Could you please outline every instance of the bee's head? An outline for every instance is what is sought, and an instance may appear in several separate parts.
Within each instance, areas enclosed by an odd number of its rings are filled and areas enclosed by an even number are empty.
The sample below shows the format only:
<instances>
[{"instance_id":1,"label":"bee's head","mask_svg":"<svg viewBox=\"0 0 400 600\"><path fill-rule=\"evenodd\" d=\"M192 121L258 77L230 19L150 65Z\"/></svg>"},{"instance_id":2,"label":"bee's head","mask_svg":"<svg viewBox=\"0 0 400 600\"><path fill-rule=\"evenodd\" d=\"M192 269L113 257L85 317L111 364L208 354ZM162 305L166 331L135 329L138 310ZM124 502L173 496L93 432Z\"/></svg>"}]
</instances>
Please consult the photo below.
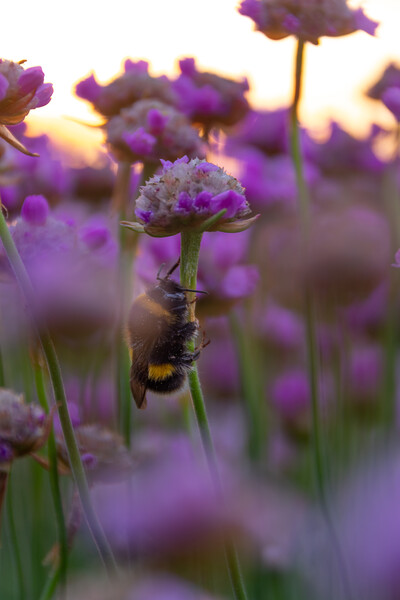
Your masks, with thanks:
<instances>
[{"instance_id":1,"label":"bee's head","mask_svg":"<svg viewBox=\"0 0 400 600\"><path fill-rule=\"evenodd\" d=\"M180 284L167 277L163 279L160 279L159 283L152 291L153 298L159 302L163 306L168 309L170 309L179 306L187 305L187 300L185 292Z\"/></svg>"}]
</instances>

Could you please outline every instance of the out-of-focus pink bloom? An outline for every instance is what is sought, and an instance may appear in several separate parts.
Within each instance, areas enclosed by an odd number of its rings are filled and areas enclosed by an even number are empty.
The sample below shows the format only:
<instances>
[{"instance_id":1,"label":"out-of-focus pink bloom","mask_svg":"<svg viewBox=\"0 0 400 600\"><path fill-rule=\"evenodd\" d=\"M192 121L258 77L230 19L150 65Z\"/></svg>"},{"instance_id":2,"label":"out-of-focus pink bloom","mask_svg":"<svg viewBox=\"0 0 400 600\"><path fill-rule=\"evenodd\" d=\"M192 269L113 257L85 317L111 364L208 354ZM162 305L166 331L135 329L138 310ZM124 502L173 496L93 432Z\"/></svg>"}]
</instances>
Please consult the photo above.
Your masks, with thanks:
<instances>
[{"instance_id":1,"label":"out-of-focus pink bloom","mask_svg":"<svg viewBox=\"0 0 400 600\"><path fill-rule=\"evenodd\" d=\"M51 329L67 337L85 337L89 335L104 335L104 328L110 327L115 322L118 293L116 283L116 243L102 221L98 219L90 222L81 230L56 218L50 213L45 199L40 196L31 196L26 199L22 209L22 218L17 220L10 228L15 243L27 269L35 289L35 309L38 322L43 318ZM5 274L9 272L4 260Z\"/></svg>"},{"instance_id":2,"label":"out-of-focus pink bloom","mask_svg":"<svg viewBox=\"0 0 400 600\"><path fill-rule=\"evenodd\" d=\"M320 517L308 520L309 527L304 529L299 547L299 565L320 598L331 600L339 598L343 592L343 563L349 576L352 596L366 600L396 600L400 595L400 576L398 567L400 560L400 521L398 517L400 500L400 459L398 451L386 443L385 453L380 450L376 440L373 451L367 449L363 451L364 462L356 472L353 471L334 496L332 512L335 516L335 530L342 559L339 563L336 549L332 543L332 533L323 523Z\"/></svg>"},{"instance_id":3,"label":"out-of-focus pink bloom","mask_svg":"<svg viewBox=\"0 0 400 600\"><path fill-rule=\"evenodd\" d=\"M148 64L144 61L134 62L128 58L125 62L125 70L123 74L116 78L110 83L104 86L99 84L96 80L93 73L78 83L75 89L77 96L92 103L95 110L105 117L109 118L119 113L123 107L128 107L139 100L146 99L157 99L170 104L174 104L175 99L175 95L172 91L170 82L165 76L161 77L153 77L148 72Z\"/></svg>"},{"instance_id":4,"label":"out-of-focus pink bloom","mask_svg":"<svg viewBox=\"0 0 400 600\"><path fill-rule=\"evenodd\" d=\"M397 121L400 121L400 86L398 87L390 87L385 90L382 95L382 100L385 105L390 111L393 115Z\"/></svg>"},{"instance_id":5,"label":"out-of-focus pink bloom","mask_svg":"<svg viewBox=\"0 0 400 600\"><path fill-rule=\"evenodd\" d=\"M112 486L97 487L94 497L95 507L110 542L116 552L124 555L148 557L176 556L196 548L214 548L221 543L223 531L232 530L235 520L233 503L218 499L208 469L198 461L186 443L180 447L176 447L173 452L164 451L157 461L139 467L128 480ZM231 497L231 485L224 477L225 498Z\"/></svg>"},{"instance_id":6,"label":"out-of-focus pink bloom","mask_svg":"<svg viewBox=\"0 0 400 600\"><path fill-rule=\"evenodd\" d=\"M120 161L136 162L159 163L160 159L174 161L185 154L191 158L204 157L204 145L198 133L191 125L185 116L172 107L157 100L142 100L127 108L122 109L120 114L110 119L106 125L107 142L113 155Z\"/></svg>"},{"instance_id":7,"label":"out-of-focus pink bloom","mask_svg":"<svg viewBox=\"0 0 400 600\"><path fill-rule=\"evenodd\" d=\"M394 63L390 63L385 69L379 79L376 83L372 85L367 92L367 94L371 99L381 100L384 93L388 88L395 87L395 88L400 87L400 67Z\"/></svg>"},{"instance_id":8,"label":"out-of-focus pink bloom","mask_svg":"<svg viewBox=\"0 0 400 600\"><path fill-rule=\"evenodd\" d=\"M345 366L348 389L351 401L353 401L355 406L360 408L367 407L372 404L376 407L379 403L379 393L383 375L383 353L381 348L377 345L372 345L368 344L354 348L351 353L348 362Z\"/></svg>"},{"instance_id":9,"label":"out-of-focus pink bloom","mask_svg":"<svg viewBox=\"0 0 400 600\"><path fill-rule=\"evenodd\" d=\"M338 123L332 121L330 129L331 129L329 138L324 142L316 142L307 137L304 149L307 157L313 163L326 175L352 175L356 172L367 174L379 174L383 172L385 165L375 154L372 147L373 135L363 139L357 139L341 128Z\"/></svg>"},{"instance_id":10,"label":"out-of-focus pink bloom","mask_svg":"<svg viewBox=\"0 0 400 600\"><path fill-rule=\"evenodd\" d=\"M346 0L243 0L239 8L240 13L253 19L257 29L273 40L278 40L291 35L314 44L318 44L319 38L324 36L335 37L347 35L360 29L371 35L375 34L378 23L368 18L361 8L355 9L348 6Z\"/></svg>"},{"instance_id":11,"label":"out-of-focus pink bloom","mask_svg":"<svg viewBox=\"0 0 400 600\"><path fill-rule=\"evenodd\" d=\"M248 83L245 78L240 82L225 78L213 73L197 71L194 58L186 58L179 61L181 75L173 84L173 88L177 96L177 107L194 122L202 124L208 130L214 126L233 125L242 119L250 107L243 94L249 89Z\"/></svg>"},{"instance_id":12,"label":"out-of-focus pink bloom","mask_svg":"<svg viewBox=\"0 0 400 600\"><path fill-rule=\"evenodd\" d=\"M285 427L291 432L298 434L306 434L310 433L312 420L311 388L308 374L305 369L298 368L294 368L286 371L277 376L272 383L269 390L269 395L271 400ZM327 376L319 382L320 409L325 419L329 416L329 406L332 396L332 380Z\"/></svg>"}]
</instances>

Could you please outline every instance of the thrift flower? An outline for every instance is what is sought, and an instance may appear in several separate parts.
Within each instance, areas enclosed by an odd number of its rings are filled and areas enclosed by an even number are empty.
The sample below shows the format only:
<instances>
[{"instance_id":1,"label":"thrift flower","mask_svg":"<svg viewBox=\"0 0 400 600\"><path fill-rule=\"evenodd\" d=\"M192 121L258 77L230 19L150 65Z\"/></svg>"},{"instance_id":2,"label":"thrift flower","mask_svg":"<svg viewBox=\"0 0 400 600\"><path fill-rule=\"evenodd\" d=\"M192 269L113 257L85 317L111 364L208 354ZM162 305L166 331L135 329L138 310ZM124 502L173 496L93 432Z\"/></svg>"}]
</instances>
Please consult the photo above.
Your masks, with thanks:
<instances>
[{"instance_id":1,"label":"thrift flower","mask_svg":"<svg viewBox=\"0 0 400 600\"><path fill-rule=\"evenodd\" d=\"M390 63L386 68L382 74L378 81L375 82L367 92L367 96L373 99L382 100L382 96L388 88L396 87L400 87L400 67L394 63Z\"/></svg>"},{"instance_id":2,"label":"thrift flower","mask_svg":"<svg viewBox=\"0 0 400 600\"><path fill-rule=\"evenodd\" d=\"M171 89L171 85L169 81L165 76L161 77L153 77L148 72L148 63L144 61L135 62L127 58L124 65L124 73L105 86L103 86L97 82L93 74L82 80L76 86L75 91L77 96L92 103L95 110L105 117L108 118L118 114L122 108L127 107L139 100L153 98L173 105L175 97Z\"/></svg>"},{"instance_id":3,"label":"thrift flower","mask_svg":"<svg viewBox=\"0 0 400 600\"><path fill-rule=\"evenodd\" d=\"M31 453L39 449L46 441L50 423L49 418L38 404L34 403L26 404L21 396L8 389L0 388L0 471L7 471L14 459Z\"/></svg>"},{"instance_id":4,"label":"thrift flower","mask_svg":"<svg viewBox=\"0 0 400 600\"><path fill-rule=\"evenodd\" d=\"M52 84L44 83L44 75L41 67L32 67L25 70L22 66L24 60L17 63L9 60L0 59L0 137L20 151L26 154L32 154L25 147L7 128L7 126L14 125L22 122L28 114L30 110L44 106L49 103L53 90Z\"/></svg>"},{"instance_id":5,"label":"thrift flower","mask_svg":"<svg viewBox=\"0 0 400 600\"><path fill-rule=\"evenodd\" d=\"M278 40L293 35L302 40L317 44L322 36L336 37L346 35L361 30L373 36L378 23L368 18L361 8L356 9L350 8L345 0L243 0L239 9L240 13L251 18L255 21L257 29L273 40Z\"/></svg>"},{"instance_id":6,"label":"thrift flower","mask_svg":"<svg viewBox=\"0 0 400 600\"><path fill-rule=\"evenodd\" d=\"M33 109L44 106L49 103L53 90L52 84L44 83L44 75L41 67L32 67L25 70L21 65L26 61L21 61L17 63L4 59L0 59L0 123L4 125L14 125L23 121L31 109Z\"/></svg>"},{"instance_id":7,"label":"thrift flower","mask_svg":"<svg viewBox=\"0 0 400 600\"><path fill-rule=\"evenodd\" d=\"M230 231L240 231L249 227L256 218L242 219L250 214L250 208L244 194L244 189L236 179L225 172L223 168L198 158L190 160L185 156L173 162L163 161L162 173L156 175L140 188L140 194L136 206L136 215L142 225L135 223L123 223L134 229L158 237L173 235L184 230L199 231L211 230Z\"/></svg>"},{"instance_id":8,"label":"thrift flower","mask_svg":"<svg viewBox=\"0 0 400 600\"><path fill-rule=\"evenodd\" d=\"M191 125L185 116L172 107L158 100L146 99L134 103L131 107L122 109L120 114L110 119L106 126L107 140L111 151L118 161L157 163L162 158L174 161L179 157L186 154L190 157L204 157L203 144L197 132Z\"/></svg>"},{"instance_id":9,"label":"thrift flower","mask_svg":"<svg viewBox=\"0 0 400 600\"><path fill-rule=\"evenodd\" d=\"M132 461L121 437L116 433L98 424L92 424L88 425L78 425L75 429L75 433L80 453L84 464L89 473L91 481L101 481L114 480L119 478L123 472L127 472L132 467ZM64 437L60 436L57 440L57 449L59 460L63 468L69 471L69 462L67 450L65 444Z\"/></svg>"},{"instance_id":10,"label":"thrift flower","mask_svg":"<svg viewBox=\"0 0 400 600\"><path fill-rule=\"evenodd\" d=\"M217 125L233 125L241 120L248 111L249 105L243 94L249 89L246 77L241 81L236 81L222 77L213 73L198 71L193 58L186 58L179 61L181 75L173 84L173 88L177 96L177 107L194 122L202 124L207 129Z\"/></svg>"},{"instance_id":11,"label":"thrift flower","mask_svg":"<svg viewBox=\"0 0 400 600\"><path fill-rule=\"evenodd\" d=\"M384 104L393 115L397 121L400 121L400 86L396 87L390 87L385 90L382 95L382 100Z\"/></svg>"}]
</instances>

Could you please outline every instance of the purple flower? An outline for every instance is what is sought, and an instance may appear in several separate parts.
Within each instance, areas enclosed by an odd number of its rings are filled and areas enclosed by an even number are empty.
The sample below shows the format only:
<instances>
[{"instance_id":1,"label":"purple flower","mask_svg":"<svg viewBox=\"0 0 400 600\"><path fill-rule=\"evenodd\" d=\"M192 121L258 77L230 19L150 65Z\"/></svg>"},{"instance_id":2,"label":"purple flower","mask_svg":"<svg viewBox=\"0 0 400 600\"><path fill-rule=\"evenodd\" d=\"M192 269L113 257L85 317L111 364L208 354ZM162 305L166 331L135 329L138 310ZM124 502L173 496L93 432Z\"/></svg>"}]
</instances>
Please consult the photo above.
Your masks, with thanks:
<instances>
[{"instance_id":1,"label":"purple flower","mask_svg":"<svg viewBox=\"0 0 400 600\"><path fill-rule=\"evenodd\" d=\"M0 462L4 467L4 463L8 464L15 458L29 454L40 448L46 441L49 423L48 418L41 407L37 404L32 402L28 404L24 402L23 397L6 388L0 388Z\"/></svg>"},{"instance_id":2,"label":"purple flower","mask_svg":"<svg viewBox=\"0 0 400 600\"><path fill-rule=\"evenodd\" d=\"M94 496L95 507L110 542L118 553L146 557L175 556L201 545L211 548L220 542L222 532L232 526L234 517L232 502L225 504L221 499L217 500L212 480L208 471L195 457L187 443L171 450L164 449L157 460L137 468L132 478L113 486L98 487ZM224 488L227 495L233 484L225 479Z\"/></svg>"},{"instance_id":3,"label":"purple flower","mask_svg":"<svg viewBox=\"0 0 400 600\"><path fill-rule=\"evenodd\" d=\"M400 121L400 87L389 87L383 92L382 97L382 101L389 110L390 110L397 121Z\"/></svg>"},{"instance_id":4,"label":"purple flower","mask_svg":"<svg viewBox=\"0 0 400 600\"><path fill-rule=\"evenodd\" d=\"M306 371L300 368L292 368L275 377L269 391L270 398L284 425L290 431L302 435L310 433L311 429L311 389L308 375ZM329 376L326 376L319 381L319 390L322 416L326 419L329 414L329 404L332 394L332 382Z\"/></svg>"},{"instance_id":5,"label":"purple flower","mask_svg":"<svg viewBox=\"0 0 400 600\"><path fill-rule=\"evenodd\" d=\"M325 175L350 175L356 172L368 175L369 173L378 174L384 170L385 166L383 162L376 156L372 146L373 139L370 137L363 139L359 139L354 137L342 129L336 122L332 122L330 136L327 141L322 143L314 142L309 138L306 144L305 151L307 158L315 164Z\"/></svg>"},{"instance_id":6,"label":"purple flower","mask_svg":"<svg viewBox=\"0 0 400 600\"><path fill-rule=\"evenodd\" d=\"M335 531L340 544L341 558L350 576L352 595L356 598L387 600L396 600L400 595L400 579L398 566L400 561L400 522L398 517L400 498L400 463L398 450L386 441L384 453L378 438L373 447L361 450L365 460L356 471L352 470L345 482L332 496L333 500L332 512L335 516ZM308 527L303 530L300 538L303 542L298 549L298 564L319 598L338 598L343 592L343 575L337 559L337 553L332 544L331 532L317 513L314 519L308 519Z\"/></svg>"},{"instance_id":7,"label":"purple flower","mask_svg":"<svg viewBox=\"0 0 400 600\"><path fill-rule=\"evenodd\" d=\"M156 138L152 135L146 132L143 128L144 127L140 127L132 133L128 132L123 133L122 136L123 141L125 141L129 148L134 154L139 155L146 157L151 154L156 142Z\"/></svg>"},{"instance_id":8,"label":"purple flower","mask_svg":"<svg viewBox=\"0 0 400 600\"><path fill-rule=\"evenodd\" d=\"M96 102L97 99L101 93L102 87L96 80L93 73L85 79L82 80L76 85L75 90L76 95L80 98L87 100L92 103Z\"/></svg>"},{"instance_id":9,"label":"purple flower","mask_svg":"<svg viewBox=\"0 0 400 600\"><path fill-rule=\"evenodd\" d=\"M203 143L198 133L190 124L186 117L170 106L157 100L143 100L135 103L132 107L123 109L119 115L111 118L107 124L106 128L108 144L112 152L117 159L132 162L142 161L158 163L161 158L174 160L186 153L191 157L204 156Z\"/></svg>"},{"instance_id":10,"label":"purple flower","mask_svg":"<svg viewBox=\"0 0 400 600\"><path fill-rule=\"evenodd\" d=\"M271 111L264 110L260 111L251 110L247 113L227 139L226 146L228 153L235 154L235 150L244 146L253 146L258 149L269 155L282 154L288 154L289 150L289 109L285 108L281 108Z\"/></svg>"},{"instance_id":11,"label":"purple flower","mask_svg":"<svg viewBox=\"0 0 400 600\"><path fill-rule=\"evenodd\" d=\"M36 90L43 84L44 80L44 74L41 67L31 67L22 72L18 79L18 88L21 94L26 95Z\"/></svg>"},{"instance_id":12,"label":"purple flower","mask_svg":"<svg viewBox=\"0 0 400 600\"><path fill-rule=\"evenodd\" d=\"M21 211L21 215L24 220L28 223L34 225L45 225L49 212L49 206L47 200L41 195L33 195L26 198L23 204Z\"/></svg>"},{"instance_id":13,"label":"purple flower","mask_svg":"<svg viewBox=\"0 0 400 600\"><path fill-rule=\"evenodd\" d=\"M350 394L353 400L359 405L367 403L372 403L376 404L378 400L379 391L383 373L383 357L381 347L369 345L354 348L350 355L347 367L348 372L347 377Z\"/></svg>"},{"instance_id":14,"label":"purple flower","mask_svg":"<svg viewBox=\"0 0 400 600\"><path fill-rule=\"evenodd\" d=\"M193 205L193 201L189 194L184 191L179 194L178 200L174 208L174 211L178 214L187 216L186 215L190 214Z\"/></svg>"},{"instance_id":15,"label":"purple flower","mask_svg":"<svg viewBox=\"0 0 400 600\"><path fill-rule=\"evenodd\" d=\"M301 348L304 340L304 325L301 317L294 312L290 310L273 303L270 303L261 319L260 326L264 339L276 349L287 350L297 350Z\"/></svg>"},{"instance_id":16,"label":"purple flower","mask_svg":"<svg viewBox=\"0 0 400 600\"><path fill-rule=\"evenodd\" d=\"M234 217L242 209L246 209L246 200L243 194L239 193L232 189L220 193L213 197L211 202L211 206L212 210L216 213L222 210L226 210L224 217L228 219Z\"/></svg>"},{"instance_id":17,"label":"purple flower","mask_svg":"<svg viewBox=\"0 0 400 600\"><path fill-rule=\"evenodd\" d=\"M238 231L249 226L249 220L240 220L250 212L250 208L245 198L243 189L237 180L229 175L220 167L211 168L210 164L197 158L190 161L185 157L172 164L163 161L164 168L162 173L151 178L140 190L140 194L136 204L136 215L151 213L150 221L140 230L145 231L151 235L172 235L187 228L201 228L207 219L216 215L223 210L227 211L216 222L210 224L210 230ZM136 224L126 223L129 227L137 228ZM201 168L201 164L206 164L206 169Z\"/></svg>"},{"instance_id":18,"label":"purple flower","mask_svg":"<svg viewBox=\"0 0 400 600\"><path fill-rule=\"evenodd\" d=\"M400 67L394 63L390 63L385 69L382 74L378 81L367 91L367 94L370 98L378 100L382 100L382 96L387 89L393 87L400 87Z\"/></svg>"},{"instance_id":19,"label":"purple flower","mask_svg":"<svg viewBox=\"0 0 400 600\"><path fill-rule=\"evenodd\" d=\"M203 72L198 71L193 58L185 58L179 62L181 73L180 77L173 83L173 88L177 96L177 107L194 122L201 123L207 130L214 126L232 125L239 121L248 112L248 103L243 94L248 90L248 84L246 79L240 82L221 77L213 73Z\"/></svg>"},{"instance_id":20,"label":"purple flower","mask_svg":"<svg viewBox=\"0 0 400 600\"><path fill-rule=\"evenodd\" d=\"M92 103L95 110L105 117L109 118L119 114L124 107L128 107L140 100L145 99L156 99L169 104L174 104L175 96L171 89L171 85L166 77L152 77L148 72L148 63L141 61L135 62L129 59L125 61L125 72L108 84L103 86L97 83L93 74L78 83L75 89L77 95L82 98Z\"/></svg>"},{"instance_id":21,"label":"purple flower","mask_svg":"<svg viewBox=\"0 0 400 600\"><path fill-rule=\"evenodd\" d=\"M115 432L99 424L93 424L89 425L77 425L75 428L75 434L79 450L84 464L89 473L91 481L107 481L117 479L130 470L132 463L131 459L121 437ZM67 470L71 469L63 435L57 439L57 451L58 459Z\"/></svg>"},{"instance_id":22,"label":"purple flower","mask_svg":"<svg viewBox=\"0 0 400 600\"><path fill-rule=\"evenodd\" d=\"M293 34L299 38L317 45L321 36L331 36L335 37L349 34L360 29L373 36L378 24L367 17L361 8L355 9L348 7L346 0L243 0L239 8L240 13L253 19L257 29L273 40L278 40Z\"/></svg>"},{"instance_id":23,"label":"purple flower","mask_svg":"<svg viewBox=\"0 0 400 600\"><path fill-rule=\"evenodd\" d=\"M160 135L164 130L169 119L169 115L163 115L161 111L155 108L150 109L147 115L147 122L149 129L150 133L156 135Z\"/></svg>"},{"instance_id":24,"label":"purple flower","mask_svg":"<svg viewBox=\"0 0 400 600\"><path fill-rule=\"evenodd\" d=\"M221 283L221 289L223 294L230 298L242 298L247 297L253 293L259 280L259 272L257 266L238 265L229 269Z\"/></svg>"},{"instance_id":25,"label":"purple flower","mask_svg":"<svg viewBox=\"0 0 400 600\"><path fill-rule=\"evenodd\" d=\"M51 84L43 84L44 76L41 67L33 67L25 70L21 64L0 58L0 123L4 125L14 125L23 121L31 109L33 109L48 103L52 93L52 88Z\"/></svg>"}]
</instances>

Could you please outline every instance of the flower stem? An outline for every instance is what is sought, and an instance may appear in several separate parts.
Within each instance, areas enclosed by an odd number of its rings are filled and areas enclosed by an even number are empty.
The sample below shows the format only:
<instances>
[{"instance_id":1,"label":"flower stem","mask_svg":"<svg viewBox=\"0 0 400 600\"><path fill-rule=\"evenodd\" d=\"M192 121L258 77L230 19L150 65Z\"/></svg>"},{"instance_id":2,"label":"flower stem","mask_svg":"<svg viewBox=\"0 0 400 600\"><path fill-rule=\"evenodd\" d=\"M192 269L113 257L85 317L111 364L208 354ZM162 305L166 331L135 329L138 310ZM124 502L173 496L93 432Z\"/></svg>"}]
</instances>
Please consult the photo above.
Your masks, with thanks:
<instances>
[{"instance_id":1,"label":"flower stem","mask_svg":"<svg viewBox=\"0 0 400 600\"><path fill-rule=\"evenodd\" d=\"M14 514L14 505L12 497L11 480L11 474L8 474L8 486L7 509L7 513L12 549L16 566L20 600L24 600L26 597L26 591L24 571L18 542L18 538Z\"/></svg>"},{"instance_id":2,"label":"flower stem","mask_svg":"<svg viewBox=\"0 0 400 600\"><path fill-rule=\"evenodd\" d=\"M302 82L305 42L298 39L296 50L295 67L294 93L290 113L290 140L291 152L296 175L296 179L299 197L299 210L304 232L308 232L310 217L310 202L308 190L304 179L303 170L303 162L301 150L299 124L298 113L302 89Z\"/></svg>"},{"instance_id":3,"label":"flower stem","mask_svg":"<svg viewBox=\"0 0 400 600\"><path fill-rule=\"evenodd\" d=\"M199 378L196 365L194 365L188 375L189 384L194 410L200 432L203 448L206 455L208 465L216 492L220 500L222 493L222 487L218 471L216 455ZM181 258L180 269L182 286L191 289L196 289L198 263L202 233L182 232L181 237ZM235 546L230 539L225 538L224 543L226 560L234 594L235 600L247 600L241 569ZM189 320L195 321L195 301L189 304ZM188 291L188 301L194 300L195 294ZM187 346L190 351L194 351L194 340Z\"/></svg>"},{"instance_id":4,"label":"flower stem","mask_svg":"<svg viewBox=\"0 0 400 600\"><path fill-rule=\"evenodd\" d=\"M340 573L346 598L350 600L352 596L351 586L347 568L331 515L329 503L327 496L325 472L322 445L319 388L319 366L314 299L310 287L306 282L304 298L307 357L311 396L312 416L312 433L314 466L319 500L323 516L328 530ZM297 43L295 65L295 76L294 93L290 116L291 126L290 130L291 152L296 175L299 203L303 253L306 258L309 251L309 238L311 222L310 200L309 193L305 179L299 132L298 112L301 95L305 42L299 39Z\"/></svg>"},{"instance_id":5,"label":"flower stem","mask_svg":"<svg viewBox=\"0 0 400 600\"><path fill-rule=\"evenodd\" d=\"M101 558L110 575L116 573L116 564L107 540L92 506L88 484L76 440L69 413L60 367L53 343L48 332L43 327L38 335L47 365L53 389L54 396L64 436L72 473L77 487L87 523ZM20 288L29 306L34 307L35 302L33 288L27 272L10 233L0 206L0 238Z\"/></svg>"},{"instance_id":6,"label":"flower stem","mask_svg":"<svg viewBox=\"0 0 400 600\"><path fill-rule=\"evenodd\" d=\"M251 346L251 341L246 333L246 329L242 325L242 321L236 311L232 310L229 316L231 326L239 360L242 393L244 398L247 410L248 428L248 450L250 458L254 461L259 461L263 447L266 443L266 416L263 412L261 402L263 395L260 391L256 366L255 355Z\"/></svg>"},{"instance_id":7,"label":"flower stem","mask_svg":"<svg viewBox=\"0 0 400 600\"><path fill-rule=\"evenodd\" d=\"M116 354L116 380L118 415L119 429L124 438L126 446L130 447L131 437L132 415L131 405L132 403L129 385L129 356L121 329L122 325L117 328L115 340ZM127 232L124 227L119 227L119 250L118 273L118 285L120 296L120 303L119 307L121 324L125 322L126 308L131 289L132 258L131 253L127 252ZM124 220L128 216L131 176L131 164L127 162L119 162L113 195L113 206L118 214L118 221Z\"/></svg>"},{"instance_id":8,"label":"flower stem","mask_svg":"<svg viewBox=\"0 0 400 600\"><path fill-rule=\"evenodd\" d=\"M311 291L306 284L304 303L305 311L306 342L309 377L311 392L313 439L314 462L318 491L322 503L325 503L325 485L324 470L321 443L318 378L319 372L314 305ZM299 207L302 232L302 243L304 255L307 256L309 240L310 216L309 194L304 177L302 156L299 136L298 111L301 94L304 50L304 41L298 39L296 53L294 95L291 110L291 148L293 164L295 169L299 201Z\"/></svg>"},{"instance_id":9,"label":"flower stem","mask_svg":"<svg viewBox=\"0 0 400 600\"><path fill-rule=\"evenodd\" d=\"M59 558L59 567L57 571L62 586L66 584L66 579L68 560L68 549L66 525L64 516L57 464L57 453L54 432L52 427L49 435L48 442L49 471L51 492L52 494L57 524L60 551ZM49 404L47 398L42 366L37 364L34 371L37 394L39 402L46 412L49 413Z\"/></svg>"}]
</instances>

